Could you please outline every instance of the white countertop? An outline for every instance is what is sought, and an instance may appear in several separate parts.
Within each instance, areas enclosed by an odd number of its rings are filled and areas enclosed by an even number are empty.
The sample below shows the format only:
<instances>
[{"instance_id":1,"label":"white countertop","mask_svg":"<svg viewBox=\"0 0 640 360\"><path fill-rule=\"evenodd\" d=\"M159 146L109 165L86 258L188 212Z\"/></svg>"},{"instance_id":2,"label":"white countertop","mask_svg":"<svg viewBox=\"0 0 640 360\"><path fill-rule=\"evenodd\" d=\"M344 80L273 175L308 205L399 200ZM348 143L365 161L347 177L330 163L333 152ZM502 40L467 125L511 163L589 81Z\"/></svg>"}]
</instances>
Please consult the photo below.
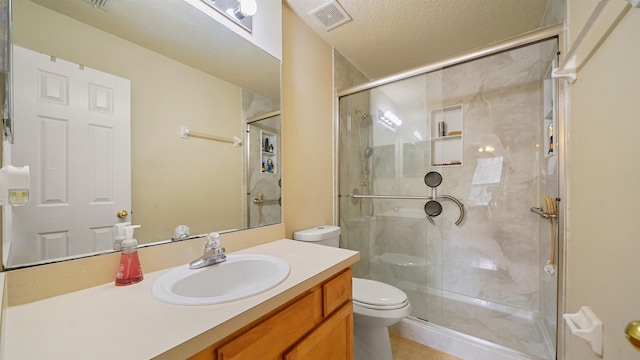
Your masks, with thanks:
<instances>
[{"instance_id":1,"label":"white countertop","mask_svg":"<svg viewBox=\"0 0 640 360\"><path fill-rule=\"evenodd\" d=\"M291 269L288 278L276 287L261 294L229 303L203 306L182 306L163 303L153 297L151 291L152 283L171 268L146 274L142 282L130 286L118 287L111 283L6 309L3 329L5 344L3 351L4 359L120 359L183 358L203 349L269 312L327 278L358 261L358 252L289 240L280 240L239 251L236 253L257 253L278 256L287 261Z\"/></svg>"}]
</instances>

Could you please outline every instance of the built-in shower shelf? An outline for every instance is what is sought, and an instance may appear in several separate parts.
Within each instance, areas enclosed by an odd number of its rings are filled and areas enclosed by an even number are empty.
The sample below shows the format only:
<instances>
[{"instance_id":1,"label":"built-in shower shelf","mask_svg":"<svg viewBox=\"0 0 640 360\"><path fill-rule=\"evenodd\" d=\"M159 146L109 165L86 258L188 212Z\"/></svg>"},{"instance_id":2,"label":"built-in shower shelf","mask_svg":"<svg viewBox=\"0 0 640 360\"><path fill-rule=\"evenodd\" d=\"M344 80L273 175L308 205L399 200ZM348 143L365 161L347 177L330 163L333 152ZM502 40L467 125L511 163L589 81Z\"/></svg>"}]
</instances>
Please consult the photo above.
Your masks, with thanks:
<instances>
[{"instance_id":1,"label":"built-in shower shelf","mask_svg":"<svg viewBox=\"0 0 640 360\"><path fill-rule=\"evenodd\" d=\"M448 107L431 110L430 115L430 123L431 136L430 140L431 146L431 157L430 165L435 167L452 166L461 166L463 163L463 105L456 105Z\"/></svg>"},{"instance_id":2,"label":"built-in shower shelf","mask_svg":"<svg viewBox=\"0 0 640 360\"><path fill-rule=\"evenodd\" d=\"M276 158L278 143L276 135L265 131L261 130L260 134L261 146L262 149L260 158L261 164L261 173L268 174L277 174L277 169Z\"/></svg>"},{"instance_id":3,"label":"built-in shower shelf","mask_svg":"<svg viewBox=\"0 0 640 360\"><path fill-rule=\"evenodd\" d=\"M543 109L544 117L542 121L544 132L544 145L543 152L546 159L554 155L556 151L557 136L554 136L557 132L554 108L555 88L554 83L555 81L552 76L553 63L547 71L547 72L543 81Z\"/></svg>"},{"instance_id":4,"label":"built-in shower shelf","mask_svg":"<svg viewBox=\"0 0 640 360\"><path fill-rule=\"evenodd\" d=\"M435 137L431 138L431 141L446 141L454 139L460 139L462 138L462 134L458 134L460 135L449 135L441 137Z\"/></svg>"}]
</instances>

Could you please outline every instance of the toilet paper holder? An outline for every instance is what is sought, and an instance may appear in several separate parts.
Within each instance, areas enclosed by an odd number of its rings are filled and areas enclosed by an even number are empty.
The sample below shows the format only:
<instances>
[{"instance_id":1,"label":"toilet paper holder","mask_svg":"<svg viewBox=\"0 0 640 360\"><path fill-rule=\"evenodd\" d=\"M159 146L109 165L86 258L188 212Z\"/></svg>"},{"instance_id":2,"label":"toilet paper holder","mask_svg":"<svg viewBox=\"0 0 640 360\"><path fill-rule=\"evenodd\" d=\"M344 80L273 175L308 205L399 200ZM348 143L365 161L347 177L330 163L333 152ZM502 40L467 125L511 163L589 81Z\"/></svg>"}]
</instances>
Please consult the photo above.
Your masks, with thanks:
<instances>
[{"instance_id":1,"label":"toilet paper holder","mask_svg":"<svg viewBox=\"0 0 640 360\"><path fill-rule=\"evenodd\" d=\"M601 355L603 354L603 346L602 342L603 332L603 325L601 320L593 311L589 306L582 306L577 313L571 314L564 314L563 317L569 328L573 334L589 342L594 353Z\"/></svg>"}]
</instances>

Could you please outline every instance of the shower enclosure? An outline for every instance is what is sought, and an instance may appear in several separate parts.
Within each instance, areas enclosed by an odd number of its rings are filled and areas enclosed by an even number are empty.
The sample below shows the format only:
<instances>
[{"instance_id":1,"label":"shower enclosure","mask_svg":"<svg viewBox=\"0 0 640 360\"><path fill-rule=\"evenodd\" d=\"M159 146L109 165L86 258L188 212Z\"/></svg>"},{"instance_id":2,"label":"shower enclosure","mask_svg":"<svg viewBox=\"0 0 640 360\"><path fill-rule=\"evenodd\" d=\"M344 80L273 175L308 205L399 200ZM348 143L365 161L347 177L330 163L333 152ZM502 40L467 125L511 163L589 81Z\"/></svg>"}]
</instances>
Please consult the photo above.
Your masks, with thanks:
<instances>
[{"instance_id":1,"label":"shower enclosure","mask_svg":"<svg viewBox=\"0 0 640 360\"><path fill-rule=\"evenodd\" d=\"M558 224L553 211L559 196L559 170L555 87L549 71L556 57L557 39L551 38L472 60L344 94L339 99L339 200L343 247L361 251L361 261L354 266L354 276L376 279L395 285L407 293L413 306L413 317L492 343L531 358L556 359ZM427 173L442 175L441 184L428 186ZM540 202L547 195L553 206Z\"/></svg>"},{"instance_id":2,"label":"shower enclosure","mask_svg":"<svg viewBox=\"0 0 640 360\"><path fill-rule=\"evenodd\" d=\"M281 153L282 145L281 118L280 111L278 110L254 116L246 120L245 155L245 202L244 223L247 228L252 228L280 223L282 219L281 210Z\"/></svg>"}]
</instances>

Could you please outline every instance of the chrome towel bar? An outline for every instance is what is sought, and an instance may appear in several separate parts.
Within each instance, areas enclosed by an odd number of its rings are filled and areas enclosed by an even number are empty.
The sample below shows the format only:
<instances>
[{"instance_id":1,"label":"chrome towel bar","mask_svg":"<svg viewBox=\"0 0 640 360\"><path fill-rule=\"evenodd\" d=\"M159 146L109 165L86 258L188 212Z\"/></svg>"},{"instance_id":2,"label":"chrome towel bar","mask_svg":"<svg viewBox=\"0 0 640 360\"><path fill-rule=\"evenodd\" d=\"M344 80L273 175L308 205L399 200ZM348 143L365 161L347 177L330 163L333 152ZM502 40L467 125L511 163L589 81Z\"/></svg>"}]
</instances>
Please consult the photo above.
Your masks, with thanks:
<instances>
[{"instance_id":1,"label":"chrome towel bar","mask_svg":"<svg viewBox=\"0 0 640 360\"><path fill-rule=\"evenodd\" d=\"M280 204L280 199L264 199L254 198L252 202L257 205L265 205L276 204Z\"/></svg>"}]
</instances>

